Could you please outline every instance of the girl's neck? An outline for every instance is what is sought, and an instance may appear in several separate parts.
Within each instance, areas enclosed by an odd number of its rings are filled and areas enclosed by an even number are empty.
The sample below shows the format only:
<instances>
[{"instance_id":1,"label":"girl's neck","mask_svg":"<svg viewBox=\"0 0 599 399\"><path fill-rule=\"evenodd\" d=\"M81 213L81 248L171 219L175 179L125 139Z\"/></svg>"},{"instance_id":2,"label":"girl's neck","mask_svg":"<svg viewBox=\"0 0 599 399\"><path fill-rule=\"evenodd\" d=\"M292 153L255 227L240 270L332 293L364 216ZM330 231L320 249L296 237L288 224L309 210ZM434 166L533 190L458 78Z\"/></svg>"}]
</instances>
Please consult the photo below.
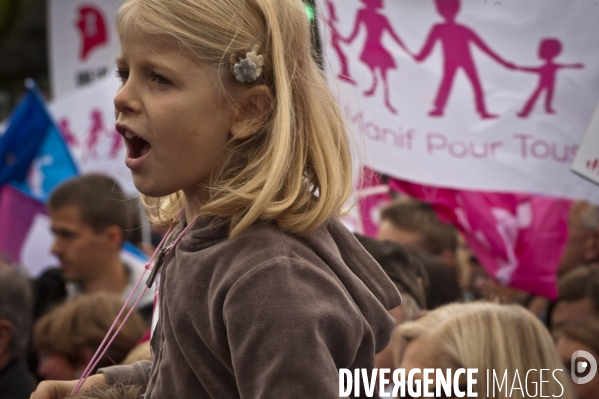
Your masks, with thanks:
<instances>
[{"instance_id":1,"label":"girl's neck","mask_svg":"<svg viewBox=\"0 0 599 399\"><path fill-rule=\"evenodd\" d=\"M208 202L209 192L205 189L195 187L191 190L183 190L184 198L184 206L185 218L188 223L200 214L200 208Z\"/></svg>"}]
</instances>

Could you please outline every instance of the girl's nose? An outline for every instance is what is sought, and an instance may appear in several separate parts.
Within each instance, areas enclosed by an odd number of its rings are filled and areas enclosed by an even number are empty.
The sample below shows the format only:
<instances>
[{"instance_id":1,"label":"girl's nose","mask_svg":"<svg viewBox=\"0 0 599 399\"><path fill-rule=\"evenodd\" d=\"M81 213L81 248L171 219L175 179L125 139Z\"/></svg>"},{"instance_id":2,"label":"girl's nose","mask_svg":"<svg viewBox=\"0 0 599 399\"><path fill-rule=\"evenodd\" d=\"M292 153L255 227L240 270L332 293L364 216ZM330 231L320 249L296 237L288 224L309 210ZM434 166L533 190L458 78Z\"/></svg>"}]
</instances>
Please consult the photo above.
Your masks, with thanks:
<instances>
[{"instance_id":1,"label":"girl's nose","mask_svg":"<svg viewBox=\"0 0 599 399\"><path fill-rule=\"evenodd\" d=\"M141 103L133 86L132 82L126 81L120 88L115 96L114 101L115 108L117 112L126 114L129 113L136 113L140 112L141 108Z\"/></svg>"}]
</instances>

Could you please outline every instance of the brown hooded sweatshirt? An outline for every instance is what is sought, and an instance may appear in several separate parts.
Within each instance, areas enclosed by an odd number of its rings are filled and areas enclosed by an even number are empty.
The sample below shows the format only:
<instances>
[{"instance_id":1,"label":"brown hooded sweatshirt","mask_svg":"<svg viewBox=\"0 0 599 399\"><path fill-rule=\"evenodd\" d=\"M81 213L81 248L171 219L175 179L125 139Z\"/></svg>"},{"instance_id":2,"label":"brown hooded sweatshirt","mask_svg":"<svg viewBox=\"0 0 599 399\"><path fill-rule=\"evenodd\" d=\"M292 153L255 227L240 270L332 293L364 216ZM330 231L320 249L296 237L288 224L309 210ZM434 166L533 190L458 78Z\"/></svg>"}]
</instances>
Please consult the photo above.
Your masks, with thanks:
<instances>
[{"instance_id":1,"label":"brown hooded sweatshirt","mask_svg":"<svg viewBox=\"0 0 599 399\"><path fill-rule=\"evenodd\" d=\"M369 376L374 365L375 354L386 347L395 324L386 310L398 306L401 301L398 291L380 267L341 223L336 218L307 237L288 235L273 223L255 223L234 239L227 238L228 226L200 218L178 243L162 269L160 283L160 316L151 342L155 360L102 369L109 385L119 381L147 385L146 399L187 398L339 398L339 368L367 368ZM178 235L179 227L170 237Z\"/></svg>"}]
</instances>

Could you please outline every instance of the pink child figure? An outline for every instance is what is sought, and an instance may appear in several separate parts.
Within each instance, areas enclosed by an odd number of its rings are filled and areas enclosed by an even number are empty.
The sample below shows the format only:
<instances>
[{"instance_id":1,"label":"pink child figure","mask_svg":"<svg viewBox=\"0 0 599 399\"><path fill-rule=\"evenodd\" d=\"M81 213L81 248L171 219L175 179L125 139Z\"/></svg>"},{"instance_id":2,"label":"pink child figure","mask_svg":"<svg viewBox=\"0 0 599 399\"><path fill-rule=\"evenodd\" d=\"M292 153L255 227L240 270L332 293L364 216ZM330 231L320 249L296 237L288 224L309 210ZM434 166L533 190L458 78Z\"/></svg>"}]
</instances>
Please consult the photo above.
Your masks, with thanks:
<instances>
[{"instance_id":1,"label":"pink child figure","mask_svg":"<svg viewBox=\"0 0 599 399\"><path fill-rule=\"evenodd\" d=\"M460 0L435 0L436 7L440 15L444 18L445 22L436 24L430 32L421 51L413 57L416 61L422 62L429 56L438 41L442 46L444 62L442 82L439 87L434 103L434 108L428 115L435 117L443 116L445 106L447 102L456 73L460 68L464 71L474 90L476 109L482 119L498 117L487 112L484 101L484 94L471 52L470 47L471 43L475 45L482 51L498 63L509 69L514 69L515 65L504 60L497 54L470 28L456 22L456 16L460 9Z\"/></svg>"},{"instance_id":2,"label":"pink child figure","mask_svg":"<svg viewBox=\"0 0 599 399\"><path fill-rule=\"evenodd\" d=\"M404 51L409 52L403 42L395 32L392 27L388 19L382 14L377 12L377 10L383 8L383 0L361 0L365 7L358 11L353 31L347 41L347 43L351 43L355 39L359 32L361 26L364 25L366 32L366 41L360 57L360 60L367 65L371 72L373 77L373 83L371 88L363 93L366 97L374 95L378 83L378 79L376 71L379 70L383 82L386 107L395 115L397 112L391 104L389 97L389 87L387 79L387 70L396 68L395 60L388 50L383 47L382 38L384 33L388 32L391 36Z\"/></svg>"},{"instance_id":3,"label":"pink child figure","mask_svg":"<svg viewBox=\"0 0 599 399\"><path fill-rule=\"evenodd\" d=\"M336 13L335 7L332 1L328 0L326 2L329 13L329 18L324 20L327 26L328 26L331 33L331 44L339 58L342 70L337 76L339 79L354 85L357 83L350 76L348 68L347 57L341 48L340 41L347 43L347 41L339 33L336 26L338 19Z\"/></svg>"},{"instance_id":4,"label":"pink child figure","mask_svg":"<svg viewBox=\"0 0 599 399\"><path fill-rule=\"evenodd\" d=\"M524 107L517 115L522 118L527 118L532 110L537 100L544 90L546 91L545 104L545 111L549 114L555 114L555 110L552 107L552 103L556 80L557 70L564 68L582 68L585 66L581 63L569 64L562 64L556 63L552 60L562 52L562 43L557 39L547 38L542 40L539 46L539 58L546 61L541 67L516 67L517 70L536 73L539 74L539 82L537 87L526 103Z\"/></svg>"},{"instance_id":5,"label":"pink child figure","mask_svg":"<svg viewBox=\"0 0 599 399\"><path fill-rule=\"evenodd\" d=\"M97 150L97 146L99 143L100 138L105 129L104 130L103 116L101 110L97 109L93 110L91 114L92 124L85 144L87 152L85 159L91 158L96 160L98 156Z\"/></svg>"}]
</instances>

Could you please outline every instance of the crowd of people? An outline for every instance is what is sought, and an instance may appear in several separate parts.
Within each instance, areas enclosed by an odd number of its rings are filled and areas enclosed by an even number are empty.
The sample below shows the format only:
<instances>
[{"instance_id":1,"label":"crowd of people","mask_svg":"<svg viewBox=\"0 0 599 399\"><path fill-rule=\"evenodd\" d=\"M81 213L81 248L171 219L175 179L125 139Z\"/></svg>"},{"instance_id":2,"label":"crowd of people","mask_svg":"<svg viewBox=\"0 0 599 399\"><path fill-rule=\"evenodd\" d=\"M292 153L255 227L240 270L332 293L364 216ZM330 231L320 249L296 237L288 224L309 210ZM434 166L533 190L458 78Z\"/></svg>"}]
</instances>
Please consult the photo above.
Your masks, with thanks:
<instances>
[{"instance_id":1,"label":"crowd of people","mask_svg":"<svg viewBox=\"0 0 599 399\"><path fill-rule=\"evenodd\" d=\"M573 377L580 367L574 356L582 350L599 360L599 207L580 201L572 206L568 240L559 269L559 295L555 302L501 285L488 276L455 228L440 221L431 206L400 195L381 211L377 238L351 234L339 219L354 187L352 152L344 118L310 49L310 27L300 0L208 1L126 0L118 11L117 28L122 50L116 62L121 86L115 98L116 126L128 149L126 163L155 229L153 246L140 242L138 208L113 178L87 173L59 184L46 202L54 240L52 251L59 261L34 280L24 276L20 266L6 261L0 262L0 399L97 398L102 399L186 397L209 398L339 397L341 370L404 369L478 369L477 397L516 398L534 396L593 399L599 391L599 376L586 384L576 384ZM151 253L148 289L127 318L117 321L118 333L97 361L91 362L145 268L122 259L121 249L125 240ZM414 396L412 386L407 390L390 381L377 392L381 396ZM489 369L512 382L489 395ZM467 380L454 378L454 389L461 389ZM550 370L552 378L544 379L543 370Z\"/></svg>"},{"instance_id":2,"label":"crowd of people","mask_svg":"<svg viewBox=\"0 0 599 399\"><path fill-rule=\"evenodd\" d=\"M599 378L583 385L571 384L571 358L576 351L583 350L599 358L599 251L599 225L593 222L599 214L599 207L580 201L572 207L569 238L559 272L559 297L552 301L499 285L487 276L454 228L441 222L430 205L402 196L382 209L378 236L374 238L356 235L358 241L378 263L403 297L401 305L388 310L396 325L391 342L376 355L376 368L470 368L518 371L524 375L528 369L563 369L558 379L566 392L573 391L572 398L593 399L599 391ZM120 258L119 250L126 237L135 237L130 232L140 227L131 219L134 211L116 181L104 175L90 174L72 179L57 187L47 202L54 236L53 252L60 262L33 280L27 279L18 265L0 262L0 398L27 398L39 380L76 380L88 364L114 321L140 272ZM140 303L95 369L142 360L152 360L149 337L153 300L153 296ZM123 385L79 394L72 397L117 398L137 398L144 387ZM487 381L482 377L479 393L483 396ZM560 393L559 385L555 382L549 392ZM390 394L394 388L391 383L387 388Z\"/></svg>"}]
</instances>

